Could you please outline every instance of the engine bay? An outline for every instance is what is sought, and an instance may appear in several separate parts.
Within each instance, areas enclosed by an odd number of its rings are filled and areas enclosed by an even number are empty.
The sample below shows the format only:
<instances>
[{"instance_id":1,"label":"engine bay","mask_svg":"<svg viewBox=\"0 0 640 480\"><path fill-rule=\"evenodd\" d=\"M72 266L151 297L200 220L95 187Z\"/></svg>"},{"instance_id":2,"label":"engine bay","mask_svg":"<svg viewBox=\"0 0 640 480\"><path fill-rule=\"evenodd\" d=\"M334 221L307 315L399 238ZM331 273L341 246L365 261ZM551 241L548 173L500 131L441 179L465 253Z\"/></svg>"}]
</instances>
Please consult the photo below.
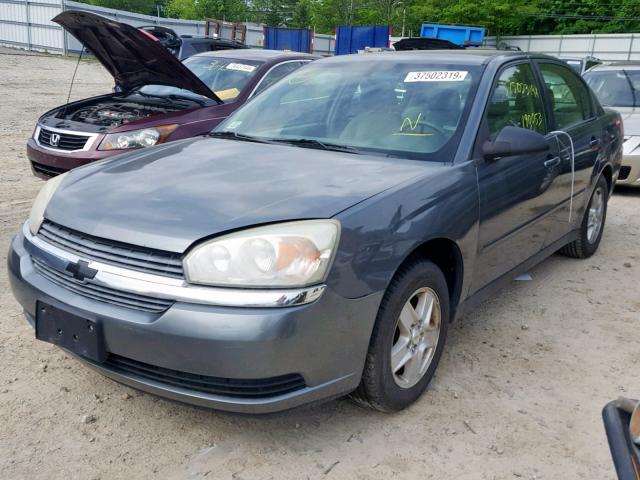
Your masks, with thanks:
<instances>
[{"instance_id":1,"label":"engine bay","mask_svg":"<svg viewBox=\"0 0 640 480\"><path fill-rule=\"evenodd\" d=\"M132 101L123 100L121 101L105 101L89 105L80 106L72 111L60 112L66 120L94 125L98 127L108 127L113 128L137 120L151 116L176 111L182 108L175 105L158 105L144 104Z\"/></svg>"}]
</instances>

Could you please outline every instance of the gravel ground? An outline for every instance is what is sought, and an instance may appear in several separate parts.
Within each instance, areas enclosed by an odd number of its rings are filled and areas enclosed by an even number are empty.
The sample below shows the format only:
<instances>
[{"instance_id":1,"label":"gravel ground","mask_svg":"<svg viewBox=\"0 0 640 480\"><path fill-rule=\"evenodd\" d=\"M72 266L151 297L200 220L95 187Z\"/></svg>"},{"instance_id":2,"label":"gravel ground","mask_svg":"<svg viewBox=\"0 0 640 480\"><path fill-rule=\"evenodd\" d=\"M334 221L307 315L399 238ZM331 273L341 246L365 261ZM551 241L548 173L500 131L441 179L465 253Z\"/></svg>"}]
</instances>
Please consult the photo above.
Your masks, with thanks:
<instances>
[{"instance_id":1,"label":"gravel ground","mask_svg":"<svg viewBox=\"0 0 640 480\"><path fill-rule=\"evenodd\" d=\"M386 415L364 410L343 399L267 417L247 417L202 410L162 400L119 385L86 368L51 345L37 341L10 292L5 273L0 274L0 473L4 479L131 478L302 479L346 478L367 479L407 478L506 479L611 479L615 477L599 413L604 404L621 394L640 396L638 339L640 264L640 191L617 192L611 200L607 226L599 253L585 262L554 256L530 272L534 280L515 283L452 326L446 351L430 390L414 406L398 414ZM28 215L31 202L42 183L30 174L23 147L40 113L65 102L75 61L55 57L0 54L3 67L0 78L0 157L5 166L0 170L0 251L6 252L11 238ZM82 61L72 99L110 91L112 80L96 62Z\"/></svg>"}]
</instances>

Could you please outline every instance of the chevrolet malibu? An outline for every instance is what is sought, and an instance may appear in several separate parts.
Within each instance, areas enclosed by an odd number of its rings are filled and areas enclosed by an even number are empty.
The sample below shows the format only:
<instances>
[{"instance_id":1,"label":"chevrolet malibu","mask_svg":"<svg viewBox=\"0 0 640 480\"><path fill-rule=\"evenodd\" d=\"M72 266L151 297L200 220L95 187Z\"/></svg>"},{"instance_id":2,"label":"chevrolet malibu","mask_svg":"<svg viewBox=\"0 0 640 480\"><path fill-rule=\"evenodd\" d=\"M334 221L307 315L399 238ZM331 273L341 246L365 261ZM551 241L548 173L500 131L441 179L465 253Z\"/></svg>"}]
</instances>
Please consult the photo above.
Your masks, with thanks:
<instances>
[{"instance_id":1,"label":"chevrolet malibu","mask_svg":"<svg viewBox=\"0 0 640 480\"><path fill-rule=\"evenodd\" d=\"M182 63L158 42L134 27L86 12L66 11L53 19L86 46L114 78L116 87L112 93L77 101L56 108L42 115L27 146L27 153L34 175L43 178L48 178L85 164L131 150L207 133L245 102L290 72L316 58L312 55L259 49L248 49L205 52L191 57Z\"/></svg>"},{"instance_id":2,"label":"chevrolet malibu","mask_svg":"<svg viewBox=\"0 0 640 480\"><path fill-rule=\"evenodd\" d=\"M423 393L434 374L444 347L449 323L515 277L558 250L571 257L585 258L595 254L603 234L608 200L619 170L622 144L620 115L602 108L582 79L561 60L516 52L448 50L344 56L320 60L295 71L244 106L208 136L172 142L83 167L50 180L39 193L27 222L12 242L7 261L11 284L37 339L56 344L108 377L141 390L196 405L241 412L271 412L350 393L361 403L382 411L395 411L410 405Z\"/></svg>"}]
</instances>

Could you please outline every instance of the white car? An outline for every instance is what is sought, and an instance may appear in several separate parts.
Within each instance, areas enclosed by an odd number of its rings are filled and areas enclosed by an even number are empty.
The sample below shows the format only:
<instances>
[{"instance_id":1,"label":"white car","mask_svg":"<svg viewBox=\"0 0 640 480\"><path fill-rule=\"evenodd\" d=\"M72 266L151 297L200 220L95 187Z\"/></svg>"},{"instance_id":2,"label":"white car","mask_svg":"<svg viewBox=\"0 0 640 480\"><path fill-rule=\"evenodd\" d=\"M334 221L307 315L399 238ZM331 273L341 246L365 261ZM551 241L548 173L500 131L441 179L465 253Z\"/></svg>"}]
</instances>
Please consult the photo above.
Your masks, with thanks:
<instances>
[{"instance_id":1,"label":"white car","mask_svg":"<svg viewBox=\"0 0 640 480\"><path fill-rule=\"evenodd\" d=\"M595 66L584 74L584 78L596 95L603 106L609 106L619 111L623 119L624 131L623 158L617 182L619 184L640 187L640 62L619 62Z\"/></svg>"}]
</instances>

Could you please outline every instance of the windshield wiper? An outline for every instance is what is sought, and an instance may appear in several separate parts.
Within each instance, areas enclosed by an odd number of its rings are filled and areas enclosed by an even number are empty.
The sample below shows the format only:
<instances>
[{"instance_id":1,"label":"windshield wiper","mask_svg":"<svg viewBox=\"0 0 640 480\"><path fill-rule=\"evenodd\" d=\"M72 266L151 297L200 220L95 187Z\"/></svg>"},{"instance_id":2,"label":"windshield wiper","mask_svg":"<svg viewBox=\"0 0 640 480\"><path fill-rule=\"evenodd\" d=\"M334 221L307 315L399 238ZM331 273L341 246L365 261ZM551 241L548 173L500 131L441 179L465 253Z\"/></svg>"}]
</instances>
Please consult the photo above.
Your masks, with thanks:
<instances>
[{"instance_id":1,"label":"windshield wiper","mask_svg":"<svg viewBox=\"0 0 640 480\"><path fill-rule=\"evenodd\" d=\"M314 139L298 138L296 139L278 139L277 142L293 145L305 148L313 148L331 151L335 151L358 154L361 152L357 148L345 145L324 142Z\"/></svg>"},{"instance_id":2,"label":"windshield wiper","mask_svg":"<svg viewBox=\"0 0 640 480\"><path fill-rule=\"evenodd\" d=\"M175 94L171 94L167 96L167 97L173 100L182 100L191 101L197 103L202 106L206 106L206 102L203 100L187 96L179 95Z\"/></svg>"},{"instance_id":3,"label":"windshield wiper","mask_svg":"<svg viewBox=\"0 0 640 480\"><path fill-rule=\"evenodd\" d=\"M179 95L175 94L163 95L157 94L153 94L142 92L138 90L132 93L142 96L152 98L157 98L165 101L176 100L184 100L193 102L197 103L202 106L205 106L205 102L201 100L192 97Z\"/></svg>"},{"instance_id":4,"label":"windshield wiper","mask_svg":"<svg viewBox=\"0 0 640 480\"><path fill-rule=\"evenodd\" d=\"M213 131L208 134L208 136L216 138L221 138L252 142L270 144L276 143L269 139L240 134L236 132L225 130L222 131Z\"/></svg>"}]
</instances>

